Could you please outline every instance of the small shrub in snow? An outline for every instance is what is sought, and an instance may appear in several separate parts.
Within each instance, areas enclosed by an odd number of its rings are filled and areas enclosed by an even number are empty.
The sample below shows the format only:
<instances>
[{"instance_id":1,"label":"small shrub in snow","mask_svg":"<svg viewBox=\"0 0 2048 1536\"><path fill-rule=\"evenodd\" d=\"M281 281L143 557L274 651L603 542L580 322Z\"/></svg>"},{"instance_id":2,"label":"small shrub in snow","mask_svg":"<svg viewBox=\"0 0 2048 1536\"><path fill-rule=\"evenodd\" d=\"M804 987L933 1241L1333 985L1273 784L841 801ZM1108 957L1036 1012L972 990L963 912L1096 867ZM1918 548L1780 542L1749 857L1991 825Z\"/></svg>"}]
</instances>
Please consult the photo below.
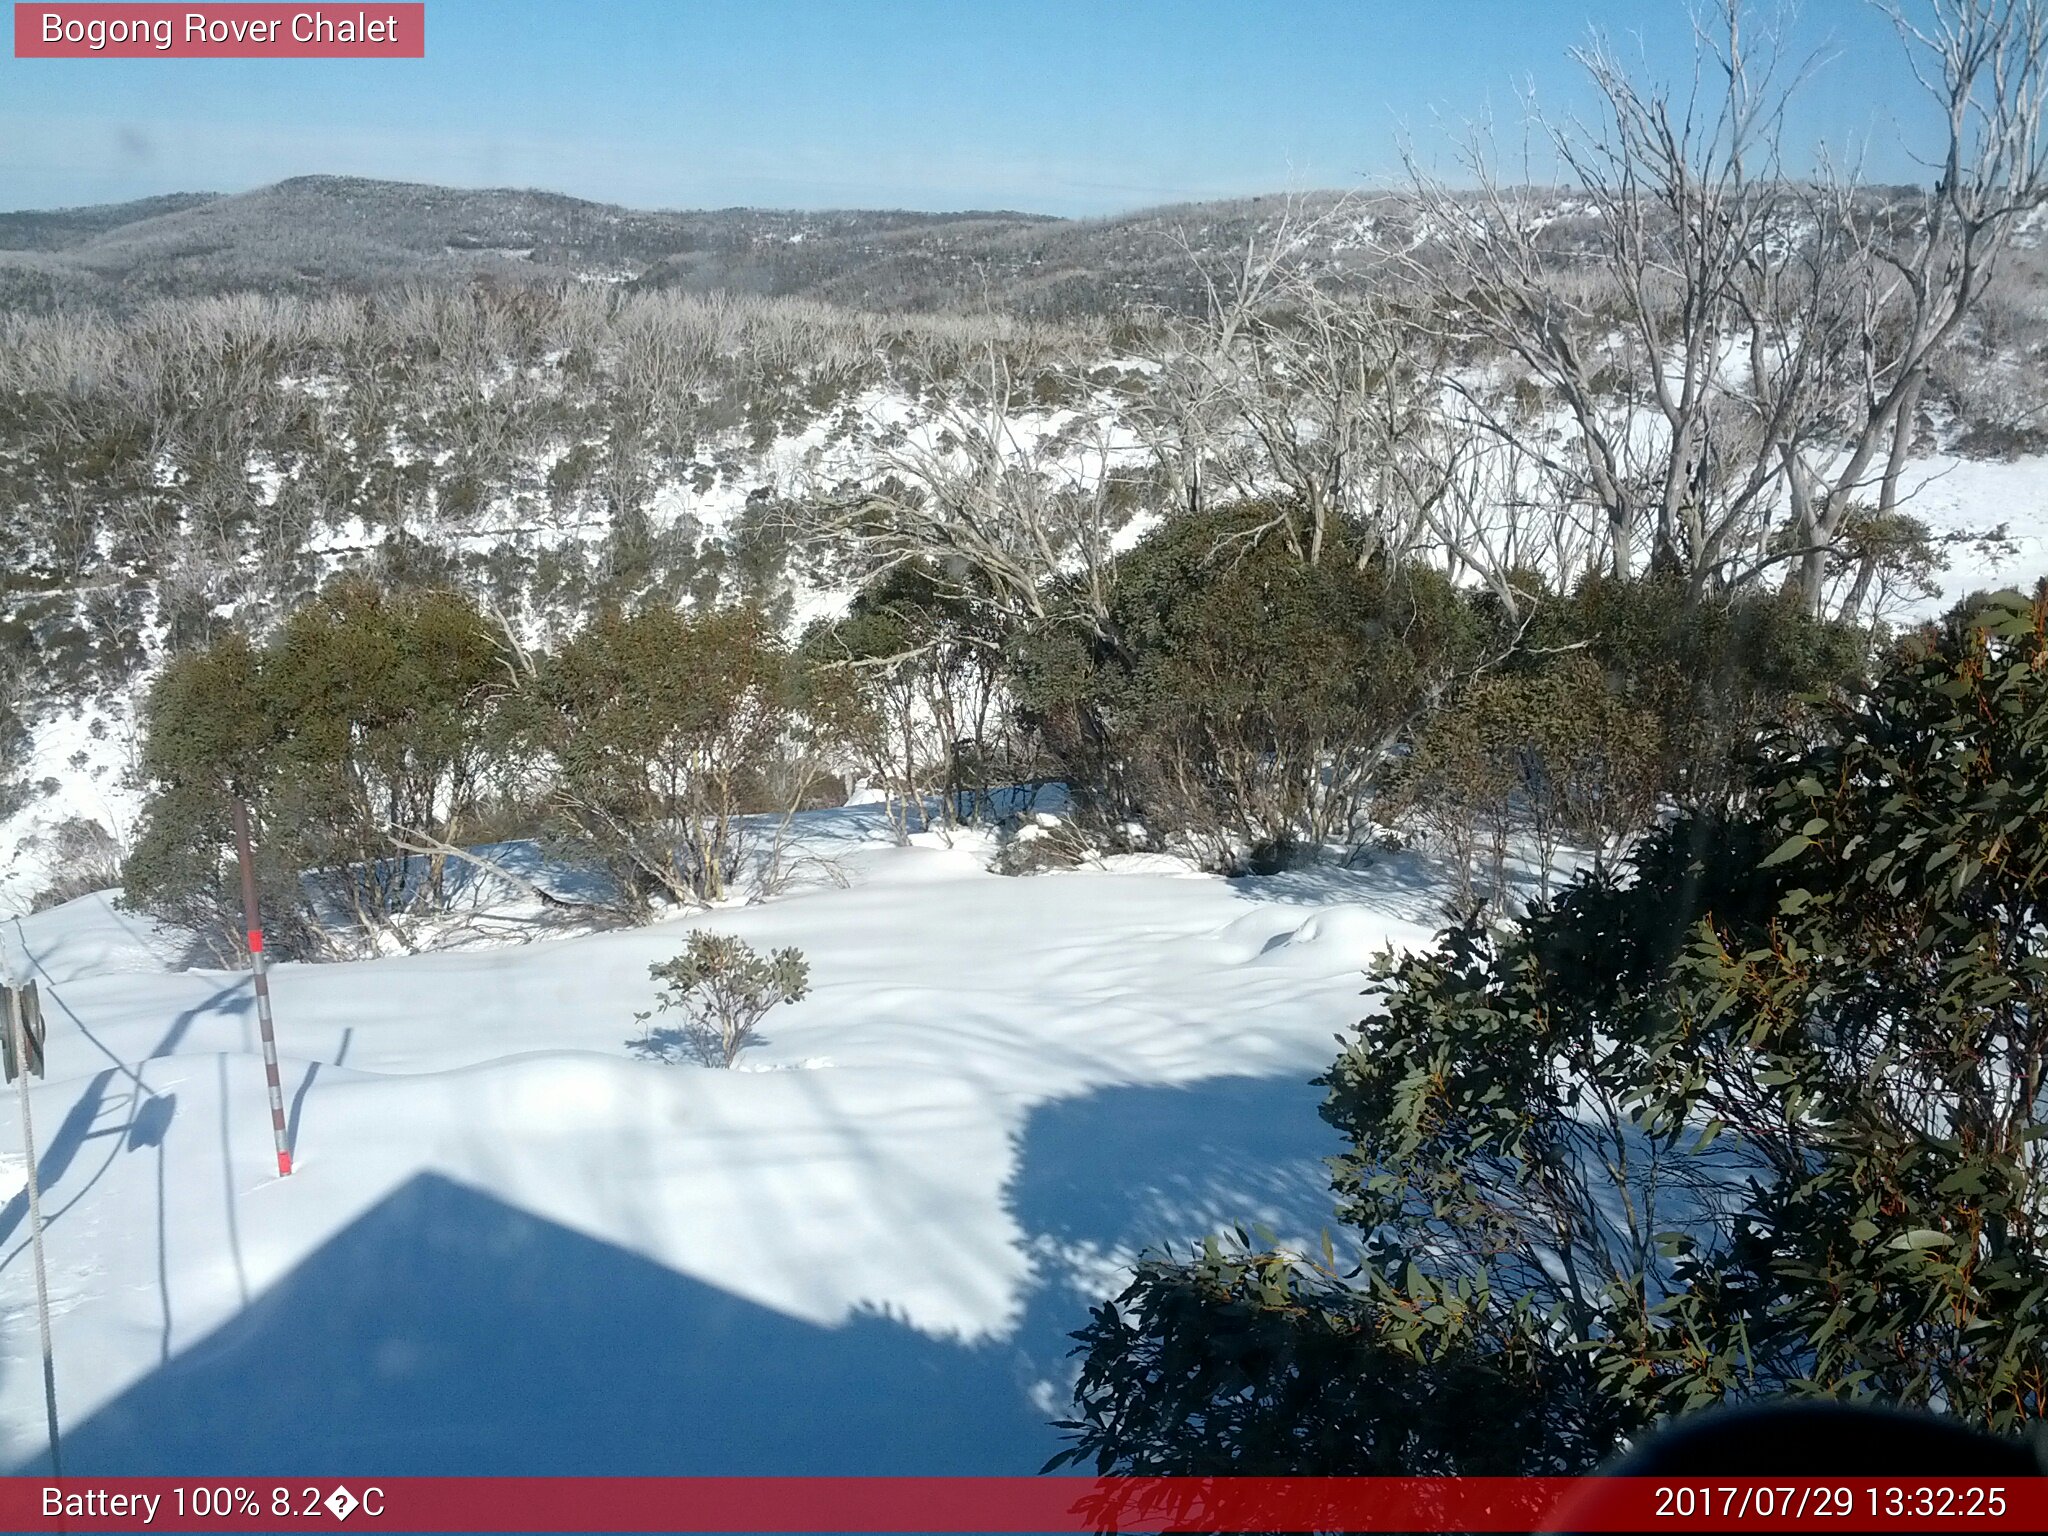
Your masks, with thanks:
<instances>
[{"instance_id":1,"label":"small shrub in snow","mask_svg":"<svg viewBox=\"0 0 2048 1536\"><path fill-rule=\"evenodd\" d=\"M1070 821L1043 813L1012 820L999 829L1000 840L994 867L998 874L1023 875L1079 867L1095 852L1085 831Z\"/></svg>"},{"instance_id":2,"label":"small shrub in snow","mask_svg":"<svg viewBox=\"0 0 2048 1536\"><path fill-rule=\"evenodd\" d=\"M121 851L116 840L99 821L74 817L59 824L44 838L54 875L49 885L32 897L30 911L41 912L85 895L121 884Z\"/></svg>"},{"instance_id":3,"label":"small shrub in snow","mask_svg":"<svg viewBox=\"0 0 2048 1536\"><path fill-rule=\"evenodd\" d=\"M800 951L791 946L763 956L740 939L703 929L693 931L682 954L649 967L650 976L665 983L654 1011L635 1014L645 1024L657 1012L679 1011L685 1018L680 1030L649 1030L640 1047L645 1053L666 1059L676 1050L705 1065L731 1068L741 1051L756 1041L759 1022L778 1004L800 1001L808 989L808 965Z\"/></svg>"}]
</instances>

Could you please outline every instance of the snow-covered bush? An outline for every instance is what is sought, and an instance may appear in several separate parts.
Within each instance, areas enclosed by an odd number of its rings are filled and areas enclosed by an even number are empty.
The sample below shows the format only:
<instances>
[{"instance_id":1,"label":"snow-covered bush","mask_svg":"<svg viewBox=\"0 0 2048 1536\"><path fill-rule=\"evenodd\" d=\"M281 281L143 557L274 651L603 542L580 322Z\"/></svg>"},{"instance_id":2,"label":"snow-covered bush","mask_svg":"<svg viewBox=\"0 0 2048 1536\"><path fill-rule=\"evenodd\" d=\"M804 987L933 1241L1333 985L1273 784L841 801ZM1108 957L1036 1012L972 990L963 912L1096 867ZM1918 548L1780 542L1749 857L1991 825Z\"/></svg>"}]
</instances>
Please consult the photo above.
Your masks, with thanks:
<instances>
[{"instance_id":1,"label":"snow-covered bush","mask_svg":"<svg viewBox=\"0 0 2048 1536\"><path fill-rule=\"evenodd\" d=\"M678 1051L706 1066L731 1068L741 1052L756 1041L759 1022L778 1004L801 1001L808 989L808 965L800 951L790 946L763 956L737 937L702 929L692 930L683 954L648 967L651 977L664 983L655 1010L635 1014L636 1020L650 1025L638 1048L645 1054L666 1059ZM656 1030L650 1024L655 1014L673 1010L685 1016L680 1029Z\"/></svg>"},{"instance_id":2,"label":"snow-covered bush","mask_svg":"<svg viewBox=\"0 0 2048 1536\"><path fill-rule=\"evenodd\" d=\"M59 823L44 838L55 874L49 885L30 899L30 911L42 911L88 894L119 885L121 878L121 850L115 837L99 821L73 816Z\"/></svg>"},{"instance_id":3,"label":"snow-covered bush","mask_svg":"<svg viewBox=\"0 0 2048 1536\"><path fill-rule=\"evenodd\" d=\"M1000 874L1016 876L1076 868L1098 850L1087 832L1070 819L1044 812L1026 812L1006 819L998 826L998 847L993 867Z\"/></svg>"}]
</instances>

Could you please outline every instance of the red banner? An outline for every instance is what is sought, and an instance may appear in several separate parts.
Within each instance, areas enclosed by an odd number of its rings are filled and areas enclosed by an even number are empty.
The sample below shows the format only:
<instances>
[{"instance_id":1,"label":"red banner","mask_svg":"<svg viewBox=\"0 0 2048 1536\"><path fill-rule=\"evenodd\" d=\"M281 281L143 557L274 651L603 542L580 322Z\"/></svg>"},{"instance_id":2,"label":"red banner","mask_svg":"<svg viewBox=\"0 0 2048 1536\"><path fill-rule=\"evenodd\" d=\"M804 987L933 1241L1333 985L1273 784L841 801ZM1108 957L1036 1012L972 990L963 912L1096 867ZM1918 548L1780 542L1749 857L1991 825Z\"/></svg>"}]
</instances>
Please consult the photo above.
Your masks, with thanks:
<instances>
[{"instance_id":1,"label":"red banner","mask_svg":"<svg viewBox=\"0 0 2048 1536\"><path fill-rule=\"evenodd\" d=\"M14 54L24 58L424 58L424 3L379 3L363 4L204 3L185 5L154 3L16 3L14 7Z\"/></svg>"},{"instance_id":2,"label":"red banner","mask_svg":"<svg viewBox=\"0 0 2048 1536\"><path fill-rule=\"evenodd\" d=\"M1465 1531L2048 1531L2048 1479L1688 1478L1591 1479L977 1478L364 1478L0 1479L0 1527L10 1531L240 1532L345 1529L381 1532L858 1532Z\"/></svg>"}]
</instances>

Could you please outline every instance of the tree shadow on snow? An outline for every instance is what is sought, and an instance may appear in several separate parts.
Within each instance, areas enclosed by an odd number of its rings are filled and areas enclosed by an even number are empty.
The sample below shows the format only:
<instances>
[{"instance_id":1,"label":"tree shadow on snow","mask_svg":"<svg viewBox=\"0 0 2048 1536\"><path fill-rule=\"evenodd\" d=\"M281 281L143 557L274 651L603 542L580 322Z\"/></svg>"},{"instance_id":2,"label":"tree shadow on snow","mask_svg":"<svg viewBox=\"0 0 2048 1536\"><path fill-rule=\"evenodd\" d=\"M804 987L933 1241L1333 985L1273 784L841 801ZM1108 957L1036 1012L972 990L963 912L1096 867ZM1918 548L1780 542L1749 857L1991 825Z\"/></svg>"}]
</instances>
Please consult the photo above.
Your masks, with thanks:
<instances>
[{"instance_id":1,"label":"tree shadow on snow","mask_svg":"<svg viewBox=\"0 0 2048 1536\"><path fill-rule=\"evenodd\" d=\"M687 1024L649 1028L641 1036L629 1038L623 1042L630 1053L638 1059L665 1064L688 1064L711 1069L727 1069L722 1042L716 1031L707 1026ZM768 1037L756 1034L749 1037L746 1048L764 1047L773 1044Z\"/></svg>"},{"instance_id":2,"label":"tree shadow on snow","mask_svg":"<svg viewBox=\"0 0 2048 1536\"><path fill-rule=\"evenodd\" d=\"M1410 922L1433 928L1447 923L1458 886L1457 871L1449 859L1420 849L1368 850L1349 863L1332 858L1306 860L1275 873L1232 876L1226 883L1233 893L1249 901L1268 904L1323 906L1335 903L1363 903Z\"/></svg>"},{"instance_id":3,"label":"tree shadow on snow","mask_svg":"<svg viewBox=\"0 0 2048 1536\"><path fill-rule=\"evenodd\" d=\"M1113 1257L1167 1239L1179 1244L1242 1216L1313 1234L1329 1215L1323 1159L1336 1145L1314 1114L1318 1091L1302 1083L1232 1077L1179 1088L1117 1088L1042 1107L1029 1120L1009 1198L1038 1268L1015 1329L998 1341L962 1344L869 1311L831 1328L792 1318L436 1175L420 1175L342 1231L210 1337L155 1370L65 1433L66 1470L74 1475L684 1475L1031 1474L1061 1442L1046 1420L1064 1412L1071 1374L1066 1333L1085 1322L1087 1303L1115 1283ZM915 1233L905 1233L903 1264L918 1264Z\"/></svg>"},{"instance_id":4,"label":"tree shadow on snow","mask_svg":"<svg viewBox=\"0 0 2048 1536\"><path fill-rule=\"evenodd\" d=\"M99 1041L53 990L45 995L114 1066L94 1072L42 1148L38 1163L38 1192L46 1201L90 1140L107 1140L108 1152L93 1176L56 1208L44 1206L45 1227L54 1225L89 1192L128 1143L136 1118L154 1096L136 1069ZM253 1013L253 993L248 990L248 977L241 977L177 1015L159 1042L143 1060L171 1055L195 1022L210 1014L244 1015ZM0 1207L0 1245L10 1241L27 1218L28 1202L26 1188ZM126 1096L113 1096L117 1073L135 1086ZM105 1116L126 1111L128 1118L120 1124L101 1124ZM23 1250L18 1246L0 1260L2 1270Z\"/></svg>"}]
</instances>

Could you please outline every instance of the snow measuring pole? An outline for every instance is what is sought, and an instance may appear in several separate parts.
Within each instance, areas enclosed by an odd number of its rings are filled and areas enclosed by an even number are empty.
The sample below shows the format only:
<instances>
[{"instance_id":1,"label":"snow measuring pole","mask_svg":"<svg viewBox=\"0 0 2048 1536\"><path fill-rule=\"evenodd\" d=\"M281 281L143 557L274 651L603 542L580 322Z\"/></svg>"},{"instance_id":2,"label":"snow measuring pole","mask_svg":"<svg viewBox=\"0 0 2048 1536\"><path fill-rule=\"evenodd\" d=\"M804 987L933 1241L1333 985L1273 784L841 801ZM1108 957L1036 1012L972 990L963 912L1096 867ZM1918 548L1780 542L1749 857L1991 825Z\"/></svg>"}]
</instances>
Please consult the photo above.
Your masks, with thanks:
<instances>
[{"instance_id":1,"label":"snow measuring pole","mask_svg":"<svg viewBox=\"0 0 2048 1536\"><path fill-rule=\"evenodd\" d=\"M247 807L241 795L234 796L232 805L246 928L274 1134L279 1176L291 1174L291 1155L286 1142L286 1121L283 1107L262 932L251 849Z\"/></svg>"}]
</instances>

